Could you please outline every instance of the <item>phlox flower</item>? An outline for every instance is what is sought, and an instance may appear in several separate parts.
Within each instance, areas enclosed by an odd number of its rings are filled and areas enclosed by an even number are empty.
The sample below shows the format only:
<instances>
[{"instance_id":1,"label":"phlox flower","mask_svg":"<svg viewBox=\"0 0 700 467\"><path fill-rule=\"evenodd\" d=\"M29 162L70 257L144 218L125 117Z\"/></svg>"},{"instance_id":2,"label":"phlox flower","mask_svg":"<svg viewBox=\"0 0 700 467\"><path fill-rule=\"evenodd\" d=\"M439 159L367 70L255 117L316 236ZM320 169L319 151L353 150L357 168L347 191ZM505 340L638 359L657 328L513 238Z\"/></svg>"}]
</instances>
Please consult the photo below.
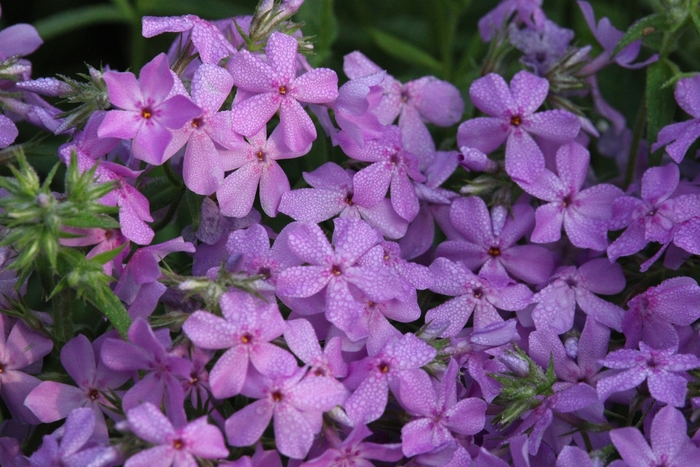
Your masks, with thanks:
<instances>
[{"instance_id":1,"label":"phlox flower","mask_svg":"<svg viewBox=\"0 0 700 467\"><path fill-rule=\"evenodd\" d=\"M223 435L217 427L207 423L206 417L199 418L182 426L174 426L168 418L153 404L147 402L126 412L128 426L133 433L143 440L155 445L133 455L126 460L125 467L151 467L155 465L163 467L168 467L172 465L193 467L197 465L196 458L207 459L216 459L228 457L229 451L225 445Z\"/></svg>"},{"instance_id":2,"label":"phlox flower","mask_svg":"<svg viewBox=\"0 0 700 467\"><path fill-rule=\"evenodd\" d=\"M509 87L501 76L491 73L474 81L470 87L469 93L474 105L489 116L475 118L464 122L459 126L457 135L458 147L465 146L489 153L496 149L505 141L506 145L505 156L506 171L514 180L530 183L535 181L545 166L544 155L532 137L532 134L553 142L564 144L573 141L580 129L580 119L571 113L563 110L549 110L536 113L546 98L549 90L548 80L536 76L526 71L520 71L513 78Z\"/></svg>"},{"instance_id":3,"label":"phlox flower","mask_svg":"<svg viewBox=\"0 0 700 467\"><path fill-rule=\"evenodd\" d=\"M227 67L234 79L234 84L238 89L236 99L232 108L232 129L249 138L259 133L278 110L280 115L280 129L285 145L294 152L305 153L316 138L316 131L312 121L303 109L300 102L320 104L332 101L338 97L337 76L334 71L324 68L315 69L296 77L297 51L298 45L296 39L283 33L275 32L270 35L267 43L265 60L245 50L233 55Z\"/></svg>"},{"instance_id":4,"label":"phlox flower","mask_svg":"<svg viewBox=\"0 0 700 467\"><path fill-rule=\"evenodd\" d=\"M154 165L161 165L165 160L164 156L165 150L172 139L172 131L180 128L186 123L201 114L201 109L180 93L168 98L174 83L174 78L169 67L166 54L160 54L142 68L138 82L133 73L108 71L103 74L111 102L122 110L110 110L97 131L99 138L110 137L132 140L133 156Z\"/></svg>"}]
</instances>

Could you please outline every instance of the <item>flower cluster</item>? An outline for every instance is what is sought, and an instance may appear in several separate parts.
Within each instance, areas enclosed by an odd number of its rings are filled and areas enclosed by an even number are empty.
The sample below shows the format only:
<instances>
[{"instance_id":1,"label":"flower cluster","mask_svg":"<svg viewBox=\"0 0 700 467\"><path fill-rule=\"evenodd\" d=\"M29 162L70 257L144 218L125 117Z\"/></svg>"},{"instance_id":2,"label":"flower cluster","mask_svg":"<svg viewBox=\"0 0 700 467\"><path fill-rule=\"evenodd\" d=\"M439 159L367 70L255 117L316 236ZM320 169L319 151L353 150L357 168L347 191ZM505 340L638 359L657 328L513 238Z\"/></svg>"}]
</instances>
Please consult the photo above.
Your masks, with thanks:
<instances>
[{"instance_id":1,"label":"flower cluster","mask_svg":"<svg viewBox=\"0 0 700 467\"><path fill-rule=\"evenodd\" d=\"M0 460L1 467L211 466L253 467L446 466L700 466L700 434L694 433L700 401L700 287L696 281L700 248L700 170L683 159L700 133L700 78L686 75L675 82L675 101L692 119L657 128L627 150L610 153L608 141L629 133L624 116L605 101L595 77L603 67L654 68L657 54L635 63L641 51L641 26L623 34L605 18L596 24L592 5L579 1L580 14L604 52L572 45L575 33L550 21L538 0L504 0L478 22L482 40L490 43L482 72L465 90L432 75L402 82L358 50L344 56L344 79L328 68L314 68L305 57L311 45L291 18L304 2L262 0L252 16L210 21L194 16L142 18L143 36L178 33L172 49L153 58L138 73L90 69L89 83L53 78L30 79L26 56L42 43L33 27L19 24L0 32L0 146L9 147L19 135L14 121L23 120L64 137L56 161L68 167L63 194L48 189L55 170L42 185L18 145L8 148L20 165L0 181L0 288ZM293 160L307 155L316 144L330 148L322 162L299 175ZM603 173L592 161L607 154L628 165L618 178ZM43 290L50 312L31 310L28 288ZM63 113L41 95L82 103ZM468 118L462 96L468 96L477 116ZM177 215L189 220L184 231L174 230ZM78 324L78 312L95 318L91 324ZM507 50L521 60L506 64Z\"/></svg>"}]
</instances>

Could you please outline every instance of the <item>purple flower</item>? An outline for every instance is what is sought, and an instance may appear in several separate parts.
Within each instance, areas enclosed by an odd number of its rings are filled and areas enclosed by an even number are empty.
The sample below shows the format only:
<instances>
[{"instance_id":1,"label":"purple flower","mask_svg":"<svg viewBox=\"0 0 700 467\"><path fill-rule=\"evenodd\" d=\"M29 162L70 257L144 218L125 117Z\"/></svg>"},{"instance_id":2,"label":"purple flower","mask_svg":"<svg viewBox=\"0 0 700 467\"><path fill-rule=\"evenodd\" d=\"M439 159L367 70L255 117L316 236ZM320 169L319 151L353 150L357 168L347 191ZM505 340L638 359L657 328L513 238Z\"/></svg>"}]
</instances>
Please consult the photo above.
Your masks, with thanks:
<instances>
[{"instance_id":1,"label":"purple flower","mask_svg":"<svg viewBox=\"0 0 700 467\"><path fill-rule=\"evenodd\" d=\"M316 130L310 118L303 109L300 102L320 104L330 102L337 98L338 94L336 73L330 69L318 68L296 77L297 49L298 45L295 38L275 31L268 39L266 50L267 62L245 50L233 55L229 62L228 67L238 91L232 111L232 127L234 131L248 137L258 134L275 113L279 110L280 116L280 129L285 145L295 152L304 153L308 151L310 145L316 138Z\"/></svg>"},{"instance_id":2,"label":"purple flower","mask_svg":"<svg viewBox=\"0 0 700 467\"><path fill-rule=\"evenodd\" d=\"M651 448L639 430L633 427L627 427L611 430L610 436L613 443L628 467L645 467L655 465L693 467L700 466L700 450L688 439L686 421L684 415L678 410L670 406L666 406L657 413L652 422L650 432Z\"/></svg>"},{"instance_id":3,"label":"purple flower","mask_svg":"<svg viewBox=\"0 0 700 467\"><path fill-rule=\"evenodd\" d=\"M607 249L610 260L614 262L618 257L631 255L641 250L651 241L661 243L663 248L641 266L644 272L663 252L671 242L683 244L687 236L681 231L680 224L700 215L700 194L685 194L672 197L678 186L681 172L676 164L672 163L661 167L652 167L646 170L642 178L641 189L641 200L631 196L623 196L613 201L612 210L614 222L610 223L613 229L627 228Z\"/></svg>"},{"instance_id":4,"label":"purple flower","mask_svg":"<svg viewBox=\"0 0 700 467\"><path fill-rule=\"evenodd\" d=\"M380 138L366 141L361 145L348 138L343 138L343 133L339 135L340 144L344 152L351 158L371 163L353 176L354 193L353 201L367 207L372 207L377 205L383 200L390 188L391 205L399 216L409 222L415 218L419 209L419 204L415 189L411 183L411 179L421 183L426 180L425 176L419 171L418 160L415 155L407 150L404 146L399 128L395 126L387 126Z\"/></svg>"},{"instance_id":5,"label":"purple flower","mask_svg":"<svg viewBox=\"0 0 700 467\"><path fill-rule=\"evenodd\" d=\"M448 322L449 326L442 333L442 337L455 336L465 325L474 311L474 327L477 331L493 323L504 321L495 308L511 311L517 311L523 309L529 305L532 298L532 293L526 285L511 283L499 288L493 285L487 278L476 276L463 265L459 263L454 263L445 258L438 258L429 266L435 282L429 289L440 294L457 297L427 311L425 318L426 322L434 321L436 323Z\"/></svg>"},{"instance_id":6,"label":"purple flower","mask_svg":"<svg viewBox=\"0 0 700 467\"><path fill-rule=\"evenodd\" d=\"M520 245L516 243L532 229L534 214L531 206L524 204L516 204L511 207L512 217L504 206L494 207L490 215L484 202L479 196L455 199L450 209L450 221L456 232L462 238L444 242L437 247L436 255L462 262L470 269L475 270L480 267L479 274L498 286L511 282L509 274L528 283L542 284L549 279L553 266L552 256L544 247L536 245Z\"/></svg>"},{"instance_id":7,"label":"purple flower","mask_svg":"<svg viewBox=\"0 0 700 467\"><path fill-rule=\"evenodd\" d=\"M130 305L128 310L131 317L147 317L154 311L159 299L166 292L166 286L158 281L162 275L160 268L158 264L164 257L171 253L184 251L192 253L196 250L191 243L183 241L182 236L159 244L138 249L132 256L123 271L118 283L115 287L115 292L118 297Z\"/></svg>"},{"instance_id":8,"label":"purple flower","mask_svg":"<svg viewBox=\"0 0 700 467\"><path fill-rule=\"evenodd\" d=\"M170 420L154 405L148 402L126 411L128 426L136 436L156 446L144 450L130 457L123 466L128 467L151 467L155 465L164 467L177 466L197 466L195 458L208 459L216 459L228 457L229 451L225 445L223 436L220 430L216 427L207 423L206 417L199 418L183 426L174 427Z\"/></svg>"},{"instance_id":9,"label":"purple flower","mask_svg":"<svg viewBox=\"0 0 700 467\"><path fill-rule=\"evenodd\" d=\"M507 31L511 44L525 54L519 60L539 76L545 76L550 69L567 51L570 43L574 36L574 31L560 27L550 20L545 20L543 27L539 30L530 28L519 28L512 24Z\"/></svg>"},{"instance_id":10,"label":"purple flower","mask_svg":"<svg viewBox=\"0 0 700 467\"><path fill-rule=\"evenodd\" d=\"M304 222L319 223L335 216L355 218L362 218L388 238L396 239L403 237L409 224L395 212L389 199L382 198L379 203L370 207L361 204L354 197L354 191L353 180L350 173L334 163L328 162L309 173L303 172L304 180L313 188L304 188L287 192L282 195L279 207L279 211L298 221Z\"/></svg>"},{"instance_id":11,"label":"purple flower","mask_svg":"<svg viewBox=\"0 0 700 467\"><path fill-rule=\"evenodd\" d=\"M119 462L121 456L118 449L112 446L96 445L92 437L95 426L95 418L92 410L88 408L75 408L67 417L65 424L55 432L50 435L44 436L42 445L28 460L29 466L33 467L76 466L105 467L115 465Z\"/></svg>"},{"instance_id":12,"label":"purple flower","mask_svg":"<svg viewBox=\"0 0 700 467\"><path fill-rule=\"evenodd\" d=\"M34 26L27 24L15 24L0 31L0 60L6 60L15 57L22 57L30 54L39 48L44 43Z\"/></svg>"},{"instance_id":13,"label":"purple flower","mask_svg":"<svg viewBox=\"0 0 700 467\"><path fill-rule=\"evenodd\" d=\"M641 68L650 64L658 59L658 55L655 54L644 62L632 63L638 55L641 47L641 40L637 40L628 45L618 52L613 59L612 54L618 44L623 37L623 33L615 28L607 18L602 18L596 26L593 9L589 3L584 1L577 1L578 4L591 31L604 50L599 56L580 71L581 75L593 75L612 60L622 67L632 69Z\"/></svg>"},{"instance_id":14,"label":"purple flower","mask_svg":"<svg viewBox=\"0 0 700 467\"><path fill-rule=\"evenodd\" d=\"M539 207L535 213L536 223L531 239L535 243L548 243L558 241L561 235L562 224L569 239L574 246L602 251L608 247L607 236L608 224L612 216L612 204L615 199L623 195L623 191L611 184L600 184L581 190L586 178L588 170L590 155L586 149L577 143L570 143L559 148L556 154L556 159L558 176L546 169L531 183L520 183L521 187L530 194L549 203Z\"/></svg>"},{"instance_id":15,"label":"purple flower","mask_svg":"<svg viewBox=\"0 0 700 467\"><path fill-rule=\"evenodd\" d=\"M425 388L425 397L418 397L411 402L409 411L415 418L404 426L401 431L403 453L408 457L431 452L437 450L446 444L454 441L453 432L462 435L473 435L480 432L484 428L485 420L486 404L483 400L476 398L465 398L458 401L457 392L458 365L454 359L450 359L448 366L439 383L434 384L434 396L432 387Z\"/></svg>"},{"instance_id":16,"label":"purple flower","mask_svg":"<svg viewBox=\"0 0 700 467\"><path fill-rule=\"evenodd\" d=\"M221 298L220 303L224 319L205 311L197 311L190 316L183 326L183 330L195 345L204 349L229 349L218 359L209 376L212 393L215 397L221 399L233 396L240 392L245 381L249 362L264 375L290 374L297 368L296 361L290 353L269 342L283 334L286 326L275 302L269 304L245 292L225 293Z\"/></svg>"},{"instance_id":17,"label":"purple flower","mask_svg":"<svg viewBox=\"0 0 700 467\"><path fill-rule=\"evenodd\" d=\"M224 100L228 97L233 85L233 79L227 71L214 65L202 64L195 72L191 84L193 102L202 109L202 113L178 130L174 131L172 140L165 150L164 159L168 159L186 144L183 165L183 178L186 186L196 194L210 195L218 189L224 179L224 172L236 168L235 158L230 155L229 150L241 149L244 144L242 137L230 129L230 111L218 112Z\"/></svg>"},{"instance_id":18,"label":"purple flower","mask_svg":"<svg viewBox=\"0 0 700 467\"><path fill-rule=\"evenodd\" d=\"M186 15L177 17L161 17L143 16L142 21L142 36L149 38L167 32L186 32L193 44L199 57L203 63L217 65L219 61L235 52L233 45L229 42L219 28L195 15Z\"/></svg>"},{"instance_id":19,"label":"purple flower","mask_svg":"<svg viewBox=\"0 0 700 467\"><path fill-rule=\"evenodd\" d=\"M172 139L172 131L180 128L186 123L201 114L201 110L186 97L178 94L168 98L175 82L165 54L160 54L142 68L138 82L132 73L108 71L103 74L111 102L123 110L110 110L98 130L99 138L110 137L125 139L133 139L132 148L133 156L154 165L161 165L164 161L164 151Z\"/></svg>"},{"instance_id":20,"label":"purple flower","mask_svg":"<svg viewBox=\"0 0 700 467\"><path fill-rule=\"evenodd\" d=\"M611 263L605 258L599 258L588 261L578 269L572 266L562 267L555 271L549 284L535 295L533 302L537 304L533 310L532 316L537 329L550 328L558 334L566 332L573 327L576 304L587 314L602 324L618 331L622 332L622 317L625 311L619 307L598 297L593 294L613 295L622 292L625 286L625 279L620 265L616 263Z\"/></svg>"},{"instance_id":21,"label":"purple flower","mask_svg":"<svg viewBox=\"0 0 700 467\"><path fill-rule=\"evenodd\" d=\"M307 368L299 368L291 375L272 378L257 375L258 381L244 388L241 394L258 400L238 411L226 420L225 429L229 444L233 446L246 446L254 444L261 436L272 418L274 418L274 429L277 448L280 453L294 459L303 459L311 447L315 435L322 429L322 414L343 403L347 397L346 390L338 381L332 378L321 378L307 373Z\"/></svg>"},{"instance_id":22,"label":"purple flower","mask_svg":"<svg viewBox=\"0 0 700 467\"><path fill-rule=\"evenodd\" d=\"M45 381L40 384L25 399L24 404L44 423L50 423L67 417L70 412L79 407L87 407L93 410L95 418L95 434L107 441L107 428L102 412L113 413L108 409L113 406L104 396L120 386L129 379L128 374L108 369L101 360L96 362L96 350L98 353L101 342L96 341L94 347L85 336L81 334L67 342L61 350L61 363L66 371L76 383L77 387L52 381Z\"/></svg>"},{"instance_id":23,"label":"purple flower","mask_svg":"<svg viewBox=\"0 0 700 467\"><path fill-rule=\"evenodd\" d=\"M408 333L399 338L392 339L376 354L350 364L350 374L344 383L349 389L355 390L345 404L345 410L349 418L355 425L368 423L378 419L384 411L388 400L388 393L390 388L400 402L410 404L412 399L426 396L416 389L424 387L429 377L420 367L429 364L436 355L436 350L412 334Z\"/></svg>"},{"instance_id":24,"label":"purple flower","mask_svg":"<svg viewBox=\"0 0 700 467\"><path fill-rule=\"evenodd\" d=\"M688 326L700 318L700 288L695 280L689 277L676 277L665 281L656 287L651 287L628 302L628 310L622 319L622 329L626 337L625 348L635 348L640 341L651 347L658 349L663 349L679 345L678 333L673 325L682 326Z\"/></svg>"},{"instance_id":25,"label":"purple flower","mask_svg":"<svg viewBox=\"0 0 700 467\"><path fill-rule=\"evenodd\" d=\"M532 138L531 134L562 144L571 142L580 130L580 120L572 113L562 110L552 110L535 113L545 100L549 89L548 81L522 70L514 76L509 87L500 75L492 73L473 82L469 92L475 106L490 117L480 117L465 121L459 126L457 138L459 148L465 146L477 149L485 153L490 153L506 141L506 172L515 180L530 183L536 180L545 166L545 160L541 150Z\"/></svg>"},{"instance_id":26,"label":"purple flower","mask_svg":"<svg viewBox=\"0 0 700 467\"><path fill-rule=\"evenodd\" d=\"M32 390L40 384L40 380L26 373L26 371L31 371L30 366L37 372L39 368L34 363L40 364L40 360L50 352L53 346L52 341L32 330L22 321L17 321L14 325L9 317L0 312L0 395L6 404L13 418L32 424L38 424L39 420L28 407L23 404L26 397Z\"/></svg>"},{"instance_id":27,"label":"purple flower","mask_svg":"<svg viewBox=\"0 0 700 467\"><path fill-rule=\"evenodd\" d=\"M4 115L0 115L0 149L4 148L8 146L14 142L17 137L19 133L17 128L13 121Z\"/></svg>"},{"instance_id":28,"label":"purple flower","mask_svg":"<svg viewBox=\"0 0 700 467\"><path fill-rule=\"evenodd\" d=\"M594 386L602 366L600 362L607 355L610 338L610 329L589 316L579 338L573 337L568 337L563 344L556 332L548 328L532 332L529 336L529 356L538 364L543 367L547 367L551 356L554 366L554 370L557 377L567 383L573 384L584 382Z\"/></svg>"},{"instance_id":29,"label":"purple flower","mask_svg":"<svg viewBox=\"0 0 700 467\"><path fill-rule=\"evenodd\" d=\"M141 318L137 318L129 329L128 334L129 343L115 339L106 339L101 350L101 359L108 368L118 371L128 371L145 370L147 374L123 395L122 408L127 411L145 402L150 402L159 406L163 403L169 416L179 421L184 415L183 409L184 395L182 380L189 380L192 367L192 363L187 359L171 355L167 351L162 339L158 338L147 322ZM169 340L169 333L165 328L165 336L159 334Z\"/></svg>"},{"instance_id":30,"label":"purple flower","mask_svg":"<svg viewBox=\"0 0 700 467\"><path fill-rule=\"evenodd\" d=\"M674 95L678 104L684 111L692 116L692 120L668 125L659 132L657 141L651 147L652 152L667 144L666 151L676 163L680 163L690 146L700 135L700 74L692 77L680 79L676 85Z\"/></svg>"},{"instance_id":31,"label":"purple flower","mask_svg":"<svg viewBox=\"0 0 700 467\"><path fill-rule=\"evenodd\" d=\"M546 16L544 12L541 8L542 0L503 0L498 5L479 20L478 25L480 35L483 41L487 42L491 40L502 27L508 19L514 16L513 20L518 24L523 24L531 29L540 30L544 27Z\"/></svg>"},{"instance_id":32,"label":"purple flower","mask_svg":"<svg viewBox=\"0 0 700 467\"><path fill-rule=\"evenodd\" d=\"M613 392L618 392L637 387L646 380L651 396L657 400L676 407L684 407L687 388L687 379L684 371L700 367L700 359L694 355L688 354L677 354L677 346L662 350L656 350L643 343L639 342L639 351L630 349L621 349L610 353L601 363L606 367L624 371L612 372L606 372L597 384L597 391L601 401L605 401Z\"/></svg>"},{"instance_id":33,"label":"purple flower","mask_svg":"<svg viewBox=\"0 0 700 467\"><path fill-rule=\"evenodd\" d=\"M367 459L377 460L383 462L397 462L403 457L400 444L379 444L361 441L373 433L362 423L355 428L342 442L334 431L330 429L324 430L324 435L330 446L322 455L303 463L300 467L368 467L372 465Z\"/></svg>"},{"instance_id":34,"label":"purple flower","mask_svg":"<svg viewBox=\"0 0 700 467\"><path fill-rule=\"evenodd\" d=\"M259 184L261 206L266 214L272 217L276 216L282 195L290 190L289 180L276 160L294 158L299 157L308 151L308 147L300 151L293 151L287 148L283 141L283 127L278 125L268 139L265 127L258 133L248 137L248 144L243 144L237 149L228 153L228 169L237 169L226 177L217 191L217 196L222 214L231 217L243 217L250 213Z\"/></svg>"},{"instance_id":35,"label":"purple flower","mask_svg":"<svg viewBox=\"0 0 700 467\"><path fill-rule=\"evenodd\" d=\"M580 383L572 386L567 384L563 386L555 384L554 388L555 394L546 397L536 396L541 401L524 419L512 436L513 437L520 435L531 429L529 436L528 450L529 454L534 455L538 452L546 430L551 426L554 419L554 412L563 413L568 413L580 410L600 403L593 388L585 383ZM561 443L560 437L572 432L572 427L566 424L554 424L551 429L562 432L556 434L553 438Z\"/></svg>"},{"instance_id":36,"label":"purple flower","mask_svg":"<svg viewBox=\"0 0 700 467\"><path fill-rule=\"evenodd\" d=\"M353 326L359 315L358 303L352 294L351 288L357 288L372 300L383 301L400 295L401 291L398 279L391 271L384 267L357 265L358 259L378 243L380 239L377 233L362 220L343 218L334 218L333 248L326 238L321 228L314 224L299 224L289 233L288 242L289 247L307 266L291 267L281 272L277 281L277 293L284 297L295 297L306 298L326 289L326 318L342 330L346 330Z\"/></svg>"},{"instance_id":37,"label":"purple flower","mask_svg":"<svg viewBox=\"0 0 700 467\"><path fill-rule=\"evenodd\" d=\"M342 357L342 339L338 336L326 340L323 351L320 347L319 341L311 324L305 319L287 320L284 335L285 341L290 350L305 364L309 365L311 374L318 376L323 376L337 378L344 378L348 371L347 365Z\"/></svg>"}]
</instances>

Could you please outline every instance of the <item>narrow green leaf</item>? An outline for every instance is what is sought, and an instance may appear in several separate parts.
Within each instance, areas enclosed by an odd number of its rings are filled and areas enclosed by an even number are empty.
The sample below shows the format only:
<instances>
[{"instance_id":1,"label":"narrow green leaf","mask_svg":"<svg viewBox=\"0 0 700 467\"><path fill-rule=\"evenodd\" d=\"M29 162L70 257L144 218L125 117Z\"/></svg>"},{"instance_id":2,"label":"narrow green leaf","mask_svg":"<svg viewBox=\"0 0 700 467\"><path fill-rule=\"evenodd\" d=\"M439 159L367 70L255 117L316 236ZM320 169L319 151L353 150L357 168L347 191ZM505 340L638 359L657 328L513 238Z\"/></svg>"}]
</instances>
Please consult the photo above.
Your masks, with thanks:
<instances>
[{"instance_id":1,"label":"narrow green leaf","mask_svg":"<svg viewBox=\"0 0 700 467\"><path fill-rule=\"evenodd\" d=\"M377 29L371 29L370 33L374 41L382 50L398 59L410 64L421 66L430 70L435 73L439 73L443 66L429 54L413 45L406 42L402 39Z\"/></svg>"},{"instance_id":2,"label":"narrow green leaf","mask_svg":"<svg viewBox=\"0 0 700 467\"><path fill-rule=\"evenodd\" d=\"M662 88L663 84L673 77L673 70L669 67L665 61L661 60L650 65L647 69L647 83L645 93L647 121L647 140L651 143L656 142L659 131L665 126L671 122L675 108L675 102L672 88ZM660 163L662 151L660 150L649 156L649 166L656 166Z\"/></svg>"},{"instance_id":3,"label":"narrow green leaf","mask_svg":"<svg viewBox=\"0 0 700 467\"><path fill-rule=\"evenodd\" d=\"M193 192L188 189L185 194L185 200L191 216L193 223L192 228L194 232L198 232L201 216L202 201L204 197Z\"/></svg>"},{"instance_id":4,"label":"narrow green leaf","mask_svg":"<svg viewBox=\"0 0 700 467\"><path fill-rule=\"evenodd\" d=\"M108 216L102 216L89 213L79 213L63 219L62 224L69 227L82 228L98 228L105 229L119 228L120 224L114 219Z\"/></svg>"},{"instance_id":5,"label":"narrow green leaf","mask_svg":"<svg viewBox=\"0 0 700 467\"><path fill-rule=\"evenodd\" d=\"M101 265L103 265L115 258L118 254L122 252L126 246L126 242L118 247L108 251L99 254L92 257L89 261L95 262Z\"/></svg>"},{"instance_id":6,"label":"narrow green leaf","mask_svg":"<svg viewBox=\"0 0 700 467\"><path fill-rule=\"evenodd\" d=\"M121 10L111 5L106 5L92 5L61 12L37 21L34 25L42 39L47 40L68 32L87 26L104 23L129 23L129 18L124 16Z\"/></svg>"},{"instance_id":7,"label":"narrow green leaf","mask_svg":"<svg viewBox=\"0 0 700 467\"><path fill-rule=\"evenodd\" d=\"M613 57L625 47L642 37L657 31L665 31L669 26L666 15L657 13L643 18L631 25L629 29L625 33L613 51Z\"/></svg>"},{"instance_id":8,"label":"narrow green leaf","mask_svg":"<svg viewBox=\"0 0 700 467\"><path fill-rule=\"evenodd\" d=\"M123 304L110 288L106 284L96 288L95 293L85 298L98 308L101 312L119 332L122 337L126 338L130 326L132 322Z\"/></svg>"}]
</instances>

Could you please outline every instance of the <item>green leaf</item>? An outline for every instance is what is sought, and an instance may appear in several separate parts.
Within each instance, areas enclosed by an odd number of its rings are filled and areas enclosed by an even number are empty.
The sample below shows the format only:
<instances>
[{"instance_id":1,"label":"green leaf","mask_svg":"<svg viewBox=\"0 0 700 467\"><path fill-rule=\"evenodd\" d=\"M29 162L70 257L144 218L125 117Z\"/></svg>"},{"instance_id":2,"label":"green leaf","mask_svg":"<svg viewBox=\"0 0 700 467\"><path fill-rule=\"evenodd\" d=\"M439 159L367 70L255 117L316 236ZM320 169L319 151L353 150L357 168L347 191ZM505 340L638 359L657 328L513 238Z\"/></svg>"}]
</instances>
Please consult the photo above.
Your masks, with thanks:
<instances>
[{"instance_id":1,"label":"green leaf","mask_svg":"<svg viewBox=\"0 0 700 467\"><path fill-rule=\"evenodd\" d=\"M122 11L117 7L110 5L92 5L61 12L35 22L34 26L43 40L47 40L74 30L91 25L106 23L129 23L129 18L123 15Z\"/></svg>"},{"instance_id":2,"label":"green leaf","mask_svg":"<svg viewBox=\"0 0 700 467\"><path fill-rule=\"evenodd\" d=\"M633 24L625 33L615 48L612 55L613 57L619 53L623 48L642 37L657 31L663 31L667 29L669 25L666 14L653 14L641 19Z\"/></svg>"},{"instance_id":3,"label":"green leaf","mask_svg":"<svg viewBox=\"0 0 700 467\"><path fill-rule=\"evenodd\" d=\"M304 23L303 30L304 34L313 37L314 48L313 54L308 57L309 62L316 67L326 63L331 54L331 48L337 37L339 28L338 23L333 7L333 0L306 0L295 16L294 18Z\"/></svg>"},{"instance_id":4,"label":"green leaf","mask_svg":"<svg viewBox=\"0 0 700 467\"><path fill-rule=\"evenodd\" d=\"M428 53L414 46L395 36L377 29L371 29L370 33L374 41L382 50L398 59L410 64L421 66L435 73L439 73L442 69L442 65Z\"/></svg>"},{"instance_id":5,"label":"green leaf","mask_svg":"<svg viewBox=\"0 0 700 467\"><path fill-rule=\"evenodd\" d=\"M664 83L673 78L673 71L664 60L660 60L652 64L647 69L647 83L645 92L647 121L647 140L651 143L656 142L659 131L665 126L672 122L673 114L676 106L672 88L663 88ZM649 157L649 166L656 166L660 163L662 151L658 150Z\"/></svg>"},{"instance_id":6,"label":"green leaf","mask_svg":"<svg viewBox=\"0 0 700 467\"><path fill-rule=\"evenodd\" d=\"M118 247L108 251L99 254L92 257L90 260L99 264L103 265L115 258L118 254L122 252L126 246L126 242Z\"/></svg>"},{"instance_id":7,"label":"green leaf","mask_svg":"<svg viewBox=\"0 0 700 467\"><path fill-rule=\"evenodd\" d=\"M70 217L64 218L62 224L66 226L77 228L97 228L106 229L119 228L120 224L113 218L109 216L91 214L86 212L72 215Z\"/></svg>"},{"instance_id":8,"label":"green leaf","mask_svg":"<svg viewBox=\"0 0 700 467\"><path fill-rule=\"evenodd\" d=\"M185 194L185 200L191 216L193 221L192 228L195 233L199 228L200 221L201 217L201 212L202 204L204 196L198 195L188 189Z\"/></svg>"}]
</instances>

